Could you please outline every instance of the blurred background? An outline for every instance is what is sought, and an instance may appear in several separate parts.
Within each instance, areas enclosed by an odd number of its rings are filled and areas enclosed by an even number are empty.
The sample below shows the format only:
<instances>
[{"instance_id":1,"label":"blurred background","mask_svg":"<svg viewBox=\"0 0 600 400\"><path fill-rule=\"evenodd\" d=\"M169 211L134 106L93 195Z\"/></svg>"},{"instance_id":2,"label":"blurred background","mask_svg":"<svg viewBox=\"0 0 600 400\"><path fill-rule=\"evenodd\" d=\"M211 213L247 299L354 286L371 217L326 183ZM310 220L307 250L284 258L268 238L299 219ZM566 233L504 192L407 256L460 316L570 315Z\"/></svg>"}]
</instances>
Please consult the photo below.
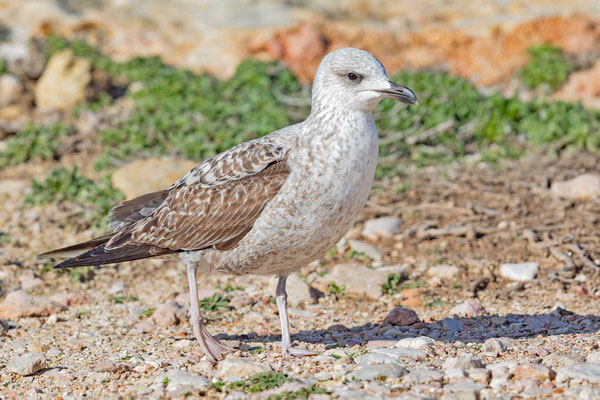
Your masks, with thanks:
<instances>
[{"instance_id":1,"label":"blurred background","mask_svg":"<svg viewBox=\"0 0 600 400\"><path fill-rule=\"evenodd\" d=\"M93 314L107 312L138 333L132 340L145 340L144 333L168 328L171 335L191 333L173 303L185 308L186 274L171 260L154 260L103 268L53 272L51 264L34 258L40 252L85 240L106 231L106 214L116 202L168 186L202 160L240 143L304 119L309 114L312 77L324 54L347 45L370 51L382 61L392 79L415 90L421 104L409 107L385 99L374 114L382 142L374 192L357 226L329 253L300 272L294 305L310 305L314 317L295 326L309 330L327 328L332 319L318 307L334 309L341 325L357 326L381 319L398 304L417 310L423 322L460 314L472 317L516 313L521 320L559 308L576 310L577 314L558 328L571 332L598 332L598 318L577 326L587 313L597 313L600 256L598 221L600 217L600 2L589 0L341 0L236 1L148 0L0 0L0 300L0 317L10 320L4 332L15 342L38 339L40 328L35 317L59 314L73 332L85 325L99 331L108 329ZM206 277L203 282L205 312L221 312L210 329L238 333L252 331L261 336L279 329L265 290L266 277ZM78 344L63 354L74 354L89 345L85 338ZM112 345L127 353L127 342ZM364 283L371 280L374 291L365 291ZM364 346L371 332L354 345ZM14 383L15 394L27 389ZM20 306L42 301L38 308ZM168 338L156 345L171 345ZM87 368L85 357L77 365Z\"/></svg>"}]
</instances>

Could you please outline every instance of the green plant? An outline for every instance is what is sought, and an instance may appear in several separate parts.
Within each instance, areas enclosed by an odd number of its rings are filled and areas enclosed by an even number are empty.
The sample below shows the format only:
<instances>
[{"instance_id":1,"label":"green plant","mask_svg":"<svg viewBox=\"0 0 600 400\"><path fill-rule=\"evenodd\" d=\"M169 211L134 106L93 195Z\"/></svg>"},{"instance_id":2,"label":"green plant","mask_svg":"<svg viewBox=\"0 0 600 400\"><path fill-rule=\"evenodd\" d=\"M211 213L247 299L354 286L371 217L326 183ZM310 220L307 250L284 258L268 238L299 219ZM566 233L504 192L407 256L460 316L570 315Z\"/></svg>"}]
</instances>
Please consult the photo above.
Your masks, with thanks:
<instances>
[{"instance_id":1,"label":"green plant","mask_svg":"<svg viewBox=\"0 0 600 400\"><path fill-rule=\"evenodd\" d=\"M401 284L404 280L402 274L395 273L397 274L389 274L386 282L382 286L382 290L384 294L388 294L392 295L398 293L401 289Z\"/></svg>"},{"instance_id":2,"label":"green plant","mask_svg":"<svg viewBox=\"0 0 600 400\"><path fill-rule=\"evenodd\" d=\"M344 294L346 287L345 285L338 285L337 283L333 282L329 282L328 286L327 287L327 294L330 295L340 295Z\"/></svg>"},{"instance_id":3,"label":"green plant","mask_svg":"<svg viewBox=\"0 0 600 400\"><path fill-rule=\"evenodd\" d=\"M149 308L143 312L142 315L147 318L151 317L153 314L155 310L155 308Z\"/></svg>"},{"instance_id":4,"label":"green plant","mask_svg":"<svg viewBox=\"0 0 600 400\"><path fill-rule=\"evenodd\" d=\"M229 299L220 294L216 293L211 296L204 298L199 301L199 306L204 310L210 312L215 312L221 310L230 310L231 308L229 305Z\"/></svg>"},{"instance_id":5,"label":"green plant","mask_svg":"<svg viewBox=\"0 0 600 400\"><path fill-rule=\"evenodd\" d=\"M33 180L33 186L32 191L25 199L25 204L30 205L37 205L50 203L69 202L81 204L91 209L91 214L92 226L97 227L101 226L106 222L107 214L112 206L124 199L124 196L117 190L112 187L109 177L102 178L97 183L81 175L77 166L70 170L61 167L52 171L44 181Z\"/></svg>"},{"instance_id":6,"label":"green plant","mask_svg":"<svg viewBox=\"0 0 600 400\"><path fill-rule=\"evenodd\" d=\"M281 373L270 372L268 373L260 373L252 376L244 380L234 382L228 385L228 388L235 390L242 390L249 393L259 392L278 387L291 380L286 375Z\"/></svg>"},{"instance_id":7,"label":"green plant","mask_svg":"<svg viewBox=\"0 0 600 400\"><path fill-rule=\"evenodd\" d=\"M297 391L292 392L288 391L278 394L269 397L269 400L307 400L311 395L322 394L330 394L330 391L324 388L320 388L313 384L309 387L303 388Z\"/></svg>"},{"instance_id":8,"label":"green plant","mask_svg":"<svg viewBox=\"0 0 600 400\"><path fill-rule=\"evenodd\" d=\"M138 299L137 297L133 296L123 295L119 295L121 296L111 296L110 299L113 303L118 304L122 304L125 302L137 301Z\"/></svg>"},{"instance_id":9,"label":"green plant","mask_svg":"<svg viewBox=\"0 0 600 400\"><path fill-rule=\"evenodd\" d=\"M58 124L54 124L46 126L29 124L17 134L6 140L4 150L0 151L0 167L15 165L37 158L47 160L56 159L58 156L58 150L61 145L61 139L67 136L73 132L73 128Z\"/></svg>"},{"instance_id":10,"label":"green plant","mask_svg":"<svg viewBox=\"0 0 600 400\"><path fill-rule=\"evenodd\" d=\"M163 387L167 387L168 385L171 381L168 377L165 376L162 381Z\"/></svg>"},{"instance_id":11,"label":"green plant","mask_svg":"<svg viewBox=\"0 0 600 400\"><path fill-rule=\"evenodd\" d=\"M567 60L563 52L560 48L547 44L533 46L528 49L530 59L526 65L520 72L520 77L524 84L530 88L534 89L544 84L548 85L551 89L555 89L564 83L567 79L569 74L574 70L574 66Z\"/></svg>"}]
</instances>

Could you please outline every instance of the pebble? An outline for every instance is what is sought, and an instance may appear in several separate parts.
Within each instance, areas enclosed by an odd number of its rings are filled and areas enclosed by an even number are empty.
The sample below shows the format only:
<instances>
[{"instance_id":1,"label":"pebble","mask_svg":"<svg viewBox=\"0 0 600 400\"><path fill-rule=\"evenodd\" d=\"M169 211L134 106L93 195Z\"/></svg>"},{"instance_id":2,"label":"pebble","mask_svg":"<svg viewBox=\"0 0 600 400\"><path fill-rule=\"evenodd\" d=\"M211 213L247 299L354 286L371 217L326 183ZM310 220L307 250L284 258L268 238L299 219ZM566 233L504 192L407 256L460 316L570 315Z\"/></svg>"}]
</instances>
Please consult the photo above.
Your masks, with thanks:
<instances>
[{"instance_id":1,"label":"pebble","mask_svg":"<svg viewBox=\"0 0 600 400\"><path fill-rule=\"evenodd\" d=\"M428 384L432 382L441 382L443 378L442 372L432 369L418 368L413 370L409 373L403 377L403 383L411 385L416 384Z\"/></svg>"},{"instance_id":2,"label":"pebble","mask_svg":"<svg viewBox=\"0 0 600 400\"><path fill-rule=\"evenodd\" d=\"M268 363L257 363L245 358L233 357L228 357L220 362L216 375L221 378L229 378L234 377L243 379L256 374L269 372L272 370Z\"/></svg>"},{"instance_id":3,"label":"pebble","mask_svg":"<svg viewBox=\"0 0 600 400\"><path fill-rule=\"evenodd\" d=\"M18 277L22 290L28 291L40 286L44 285L44 284L43 280L33 274L33 272L29 271Z\"/></svg>"},{"instance_id":4,"label":"pebble","mask_svg":"<svg viewBox=\"0 0 600 400\"><path fill-rule=\"evenodd\" d=\"M533 280L536 276L538 272L539 268L539 264L536 262L526 262L524 263L505 263L501 265L499 271L501 276L507 279L515 281L519 281L524 282Z\"/></svg>"},{"instance_id":5,"label":"pebble","mask_svg":"<svg viewBox=\"0 0 600 400\"><path fill-rule=\"evenodd\" d=\"M588 381L592 383L600 383L600 364L582 363L563 367L558 369L556 379L558 381L562 381L570 379L584 380Z\"/></svg>"},{"instance_id":6,"label":"pebble","mask_svg":"<svg viewBox=\"0 0 600 400\"><path fill-rule=\"evenodd\" d=\"M399 307L392 310L385 318L383 322L385 324L404 326L411 325L419 322L419 318L416 312L412 310L401 307Z\"/></svg>"},{"instance_id":7,"label":"pebble","mask_svg":"<svg viewBox=\"0 0 600 400\"><path fill-rule=\"evenodd\" d=\"M553 182L551 188L551 192L553 196L568 199L583 201L598 199L600 196L600 175L589 173L580 175L572 179L564 181Z\"/></svg>"},{"instance_id":8,"label":"pebble","mask_svg":"<svg viewBox=\"0 0 600 400\"><path fill-rule=\"evenodd\" d=\"M498 354L502 354L512 347L513 347L514 343L513 339L501 337L499 338L492 338L488 339L484 342L482 346L482 350L488 352L494 352Z\"/></svg>"},{"instance_id":9,"label":"pebble","mask_svg":"<svg viewBox=\"0 0 600 400\"><path fill-rule=\"evenodd\" d=\"M488 370L484 368L473 368L468 371L468 376L476 382L481 383L487 385L489 382L491 378L491 371Z\"/></svg>"},{"instance_id":10,"label":"pebble","mask_svg":"<svg viewBox=\"0 0 600 400\"><path fill-rule=\"evenodd\" d=\"M457 305L451 309L449 313L452 315L455 315L469 317L478 317L487 314L487 311L479 301L475 299L473 300L468 300L463 303Z\"/></svg>"},{"instance_id":11,"label":"pebble","mask_svg":"<svg viewBox=\"0 0 600 400\"><path fill-rule=\"evenodd\" d=\"M235 309L239 309L246 306L252 305L254 302L254 298L251 296L245 295L241 295L243 296L238 296L234 297L229 301L229 305Z\"/></svg>"},{"instance_id":12,"label":"pebble","mask_svg":"<svg viewBox=\"0 0 600 400\"><path fill-rule=\"evenodd\" d=\"M447 265L441 265L432 267L427 270L427 276L438 278L444 280L449 280L453 278L460 270L455 266Z\"/></svg>"},{"instance_id":13,"label":"pebble","mask_svg":"<svg viewBox=\"0 0 600 400\"><path fill-rule=\"evenodd\" d=\"M344 263L333 266L332 272L316 280L313 284L313 286L323 292L326 292L330 281L340 286L345 286L344 294L356 295L360 296L364 295L372 299L380 299L382 292L382 285L387 282L389 271L384 271L369 268L361 264L355 263Z\"/></svg>"},{"instance_id":14,"label":"pebble","mask_svg":"<svg viewBox=\"0 0 600 400\"><path fill-rule=\"evenodd\" d=\"M38 108L46 110L54 110L67 111L73 108L77 104L85 100L85 90L91 79L91 64L89 60L82 58L76 58L71 50L67 49L54 53L48 62L41 77L37 81L35 87L35 101Z\"/></svg>"},{"instance_id":15,"label":"pebble","mask_svg":"<svg viewBox=\"0 0 600 400\"><path fill-rule=\"evenodd\" d=\"M427 354L420 350L415 349L397 348L374 348L370 351L374 353L384 354L395 358L398 360L406 359L419 360L426 358Z\"/></svg>"},{"instance_id":16,"label":"pebble","mask_svg":"<svg viewBox=\"0 0 600 400\"><path fill-rule=\"evenodd\" d=\"M444 374L449 381L461 380L461 379L466 377L467 373L464 369L460 368L447 368L449 369L444 369Z\"/></svg>"},{"instance_id":17,"label":"pebble","mask_svg":"<svg viewBox=\"0 0 600 400\"><path fill-rule=\"evenodd\" d=\"M486 387L480 383L470 382L458 382L460 383L449 384L444 387L445 391L450 392L463 392L477 394Z\"/></svg>"},{"instance_id":18,"label":"pebble","mask_svg":"<svg viewBox=\"0 0 600 400\"><path fill-rule=\"evenodd\" d=\"M374 261L382 261L382 256L381 252L378 248L371 244L366 242L354 239L348 239L348 243L351 249L357 252L365 255Z\"/></svg>"},{"instance_id":19,"label":"pebble","mask_svg":"<svg viewBox=\"0 0 600 400\"><path fill-rule=\"evenodd\" d=\"M447 370L448 369L461 369L468 370L474 368L485 368L485 364L481 360L477 358L456 358L452 357L445 360L443 365L443 369Z\"/></svg>"},{"instance_id":20,"label":"pebble","mask_svg":"<svg viewBox=\"0 0 600 400\"><path fill-rule=\"evenodd\" d=\"M39 297L35 297L26 293L23 291L15 291L8 294L2 303L0 303L0 318L15 319L26 317L36 317L45 316L62 311L65 308L60 304L47 298Z\"/></svg>"},{"instance_id":21,"label":"pebble","mask_svg":"<svg viewBox=\"0 0 600 400\"><path fill-rule=\"evenodd\" d=\"M354 379L360 381L368 380L371 381L385 376L388 379L396 379L408 373L408 370L397 364L388 363L384 364L359 366L349 374L349 379Z\"/></svg>"},{"instance_id":22,"label":"pebble","mask_svg":"<svg viewBox=\"0 0 600 400\"><path fill-rule=\"evenodd\" d=\"M17 374L23 376L31 375L37 372L46 367L46 359L45 355L41 352L30 352L12 359L7 363L6 368L9 371Z\"/></svg>"},{"instance_id":23,"label":"pebble","mask_svg":"<svg viewBox=\"0 0 600 400\"><path fill-rule=\"evenodd\" d=\"M600 351L596 351L592 352L587 356L586 361L587 363L596 364L600 364Z\"/></svg>"},{"instance_id":24,"label":"pebble","mask_svg":"<svg viewBox=\"0 0 600 400\"><path fill-rule=\"evenodd\" d=\"M169 379L166 389L171 395L183 395L188 392L195 393L206 390L210 384L209 380L203 376L195 375L183 370L171 370L161 377L161 382L164 382L165 377Z\"/></svg>"},{"instance_id":25,"label":"pebble","mask_svg":"<svg viewBox=\"0 0 600 400\"><path fill-rule=\"evenodd\" d=\"M286 291L288 295L288 304L294 307L304 304L309 304L314 302L311 293L309 285L297 274L293 273L288 276L286 283ZM276 278L269 279L268 293L275 293L278 279Z\"/></svg>"},{"instance_id":26,"label":"pebble","mask_svg":"<svg viewBox=\"0 0 600 400\"><path fill-rule=\"evenodd\" d=\"M151 317L153 323L159 326L166 327L173 326L179 323L181 318L182 320L185 316L185 311L181 305L174 301L169 301L156 308L154 312Z\"/></svg>"},{"instance_id":27,"label":"pebble","mask_svg":"<svg viewBox=\"0 0 600 400\"><path fill-rule=\"evenodd\" d=\"M381 237L386 238L392 237L394 234L398 233L399 228L403 221L399 217L393 216L386 216L367 220L362 231L362 235L366 238L371 240L375 240Z\"/></svg>"},{"instance_id":28,"label":"pebble","mask_svg":"<svg viewBox=\"0 0 600 400\"><path fill-rule=\"evenodd\" d=\"M396 347L402 348L415 349L420 349L427 348L431 346L435 343L435 340L425 336L421 336L414 338L407 338L399 340L396 344Z\"/></svg>"},{"instance_id":29,"label":"pebble","mask_svg":"<svg viewBox=\"0 0 600 400\"><path fill-rule=\"evenodd\" d=\"M463 329L464 329L464 324L461 320L450 318L445 318L441 321L443 328L449 331L459 331Z\"/></svg>"},{"instance_id":30,"label":"pebble","mask_svg":"<svg viewBox=\"0 0 600 400\"><path fill-rule=\"evenodd\" d=\"M554 352L544 357L542 363L545 365L553 367L560 367L572 365L582 363L585 361L584 357L574 353L560 352Z\"/></svg>"},{"instance_id":31,"label":"pebble","mask_svg":"<svg viewBox=\"0 0 600 400\"><path fill-rule=\"evenodd\" d=\"M529 378L537 379L541 381L547 380L551 380L555 378L556 374L553 370L543 365L539 364L525 363L527 364L521 364L514 368L512 371L516 379L520 379Z\"/></svg>"},{"instance_id":32,"label":"pebble","mask_svg":"<svg viewBox=\"0 0 600 400\"><path fill-rule=\"evenodd\" d=\"M65 307L69 307L77 305L86 304L90 303L90 299L82 293L74 292L69 293L57 293L51 296L50 300L54 301L60 304Z\"/></svg>"},{"instance_id":33,"label":"pebble","mask_svg":"<svg viewBox=\"0 0 600 400\"><path fill-rule=\"evenodd\" d=\"M120 365L117 362L104 360L99 362L93 367L93 371L102 373L103 372L113 373L118 371L120 369Z\"/></svg>"},{"instance_id":34,"label":"pebble","mask_svg":"<svg viewBox=\"0 0 600 400\"><path fill-rule=\"evenodd\" d=\"M0 74L0 107L3 107L16 101L21 97L23 91L23 87L19 79L15 76L11 74Z\"/></svg>"}]
</instances>

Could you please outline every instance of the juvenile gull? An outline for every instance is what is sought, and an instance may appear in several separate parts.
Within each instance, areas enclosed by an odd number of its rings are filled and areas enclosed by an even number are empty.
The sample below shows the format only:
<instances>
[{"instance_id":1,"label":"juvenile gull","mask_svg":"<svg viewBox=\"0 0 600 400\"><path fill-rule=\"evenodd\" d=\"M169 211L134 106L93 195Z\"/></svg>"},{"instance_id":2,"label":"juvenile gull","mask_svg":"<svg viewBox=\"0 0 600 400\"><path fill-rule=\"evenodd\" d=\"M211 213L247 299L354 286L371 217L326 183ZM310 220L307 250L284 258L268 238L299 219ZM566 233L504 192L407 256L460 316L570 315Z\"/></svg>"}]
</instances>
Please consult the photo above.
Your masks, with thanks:
<instances>
[{"instance_id":1,"label":"juvenile gull","mask_svg":"<svg viewBox=\"0 0 600 400\"><path fill-rule=\"evenodd\" d=\"M201 163L167 189L143 195L115 206L109 214L112 233L80 244L44 253L45 257L73 257L59 264L55 268L101 265L176 253L187 267L191 301L191 322L196 337L204 353L213 360L232 350L212 337L204 326L199 310L196 273L255 274L279 276L276 293L282 333L281 345L284 356L300 356L315 353L291 347L285 288L287 275L323 255L352 227L369 195L376 167L378 152L378 137L372 113L381 99L388 98L411 104L418 103L415 94L409 89L390 81L382 64L368 52L352 48L344 48L327 54L318 68L313 85L311 114L305 121L279 130L261 138L243 143Z\"/></svg>"}]
</instances>

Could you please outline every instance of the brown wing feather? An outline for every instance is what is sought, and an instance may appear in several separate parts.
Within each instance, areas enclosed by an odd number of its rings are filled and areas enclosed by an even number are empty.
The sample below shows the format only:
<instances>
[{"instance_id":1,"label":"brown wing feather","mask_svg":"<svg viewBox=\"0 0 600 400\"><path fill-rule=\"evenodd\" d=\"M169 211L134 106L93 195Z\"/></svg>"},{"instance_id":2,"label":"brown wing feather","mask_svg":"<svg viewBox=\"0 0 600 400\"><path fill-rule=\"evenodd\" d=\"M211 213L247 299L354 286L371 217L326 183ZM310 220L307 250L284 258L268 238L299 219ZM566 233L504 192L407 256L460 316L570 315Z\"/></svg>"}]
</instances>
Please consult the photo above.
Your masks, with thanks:
<instances>
[{"instance_id":1,"label":"brown wing feather","mask_svg":"<svg viewBox=\"0 0 600 400\"><path fill-rule=\"evenodd\" d=\"M129 243L145 244L173 250L197 250L212 247L222 250L234 247L250 230L267 203L279 192L290 172L286 161L278 161L271 164L256 174L208 188L195 185L179 187L173 190L159 208L150 216L140 221L124 232L115 236L107 245L107 249L114 249Z\"/></svg>"}]
</instances>

